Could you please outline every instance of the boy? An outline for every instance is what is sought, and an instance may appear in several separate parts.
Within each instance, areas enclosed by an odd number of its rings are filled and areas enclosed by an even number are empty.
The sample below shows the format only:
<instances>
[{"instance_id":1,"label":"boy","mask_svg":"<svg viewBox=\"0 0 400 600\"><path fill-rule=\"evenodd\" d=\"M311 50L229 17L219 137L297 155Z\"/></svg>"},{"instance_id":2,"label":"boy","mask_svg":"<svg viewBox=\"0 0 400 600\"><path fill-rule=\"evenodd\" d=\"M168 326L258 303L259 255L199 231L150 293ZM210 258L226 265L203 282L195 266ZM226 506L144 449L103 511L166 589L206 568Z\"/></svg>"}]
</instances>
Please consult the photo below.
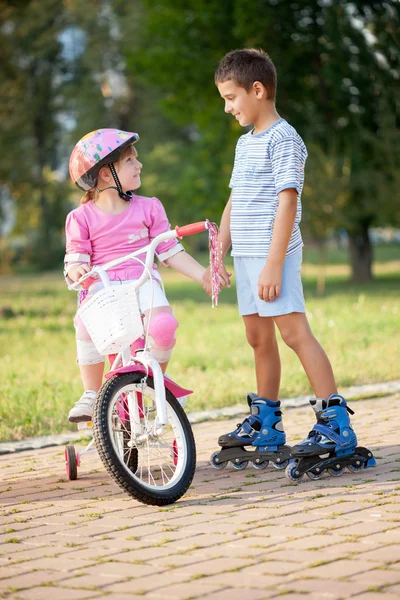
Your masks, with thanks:
<instances>
[{"instance_id":1,"label":"boy","mask_svg":"<svg viewBox=\"0 0 400 600\"><path fill-rule=\"evenodd\" d=\"M285 440L278 400L281 368L275 330L277 326L285 343L295 351L301 362L316 397L310 401L320 422L327 425L319 432L315 431L292 451L299 447L301 452L313 453L336 449L339 437L345 442L341 447L347 454L354 451L357 441L351 428L345 399L337 394L337 388L329 359L312 333L306 316L301 278L302 248L303 244L299 226L301 215L301 196L307 152L304 142L294 128L278 114L275 105L277 79L275 67L268 55L262 50L243 49L229 52L221 61L215 73L215 83L225 103L225 112L233 115L243 128L253 124L253 129L239 138L236 148L234 167L230 183L231 193L222 216L219 239L223 258L232 244L239 311L244 321L247 339L254 352L257 392L248 396L251 414L235 431L220 437L219 444L225 448L250 445L278 448ZM220 273L228 282L228 274L223 266ZM327 436L326 431L332 431L332 437Z\"/></svg>"}]
</instances>

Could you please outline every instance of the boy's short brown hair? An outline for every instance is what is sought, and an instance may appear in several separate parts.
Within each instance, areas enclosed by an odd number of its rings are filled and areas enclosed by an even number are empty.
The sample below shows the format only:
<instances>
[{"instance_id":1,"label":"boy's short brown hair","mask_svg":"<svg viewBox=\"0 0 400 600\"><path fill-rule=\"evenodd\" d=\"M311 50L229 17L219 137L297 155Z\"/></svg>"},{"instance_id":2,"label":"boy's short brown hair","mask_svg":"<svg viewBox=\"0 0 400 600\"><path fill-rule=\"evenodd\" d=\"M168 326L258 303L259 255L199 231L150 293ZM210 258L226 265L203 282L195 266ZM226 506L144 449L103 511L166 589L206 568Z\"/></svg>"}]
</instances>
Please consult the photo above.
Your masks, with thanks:
<instances>
[{"instance_id":1,"label":"boy's short brown hair","mask_svg":"<svg viewBox=\"0 0 400 600\"><path fill-rule=\"evenodd\" d=\"M231 51L221 60L215 73L215 84L222 83L228 80L234 80L239 86L244 88L248 92L256 80L262 83L268 92L268 99L275 99L277 83L277 76L275 67L268 54L261 49L255 49L240 49Z\"/></svg>"}]
</instances>

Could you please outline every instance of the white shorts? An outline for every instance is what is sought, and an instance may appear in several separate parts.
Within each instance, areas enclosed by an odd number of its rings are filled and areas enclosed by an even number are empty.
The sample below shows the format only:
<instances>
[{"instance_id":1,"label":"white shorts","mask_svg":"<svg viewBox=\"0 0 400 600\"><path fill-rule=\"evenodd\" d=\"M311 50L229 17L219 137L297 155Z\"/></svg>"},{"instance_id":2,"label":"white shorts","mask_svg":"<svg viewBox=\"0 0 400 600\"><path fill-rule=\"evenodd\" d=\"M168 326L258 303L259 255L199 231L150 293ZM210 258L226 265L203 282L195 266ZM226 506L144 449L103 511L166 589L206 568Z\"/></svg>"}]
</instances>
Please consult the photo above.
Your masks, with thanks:
<instances>
[{"instance_id":1,"label":"white shorts","mask_svg":"<svg viewBox=\"0 0 400 600\"><path fill-rule=\"evenodd\" d=\"M265 265L267 259L263 257L234 257L234 265L239 312L241 316L256 314L263 317L273 317L298 312L305 313L305 304L301 279L302 249L286 257L283 265L281 291L280 297L271 302L262 301L258 295L258 281L261 271Z\"/></svg>"}]
</instances>

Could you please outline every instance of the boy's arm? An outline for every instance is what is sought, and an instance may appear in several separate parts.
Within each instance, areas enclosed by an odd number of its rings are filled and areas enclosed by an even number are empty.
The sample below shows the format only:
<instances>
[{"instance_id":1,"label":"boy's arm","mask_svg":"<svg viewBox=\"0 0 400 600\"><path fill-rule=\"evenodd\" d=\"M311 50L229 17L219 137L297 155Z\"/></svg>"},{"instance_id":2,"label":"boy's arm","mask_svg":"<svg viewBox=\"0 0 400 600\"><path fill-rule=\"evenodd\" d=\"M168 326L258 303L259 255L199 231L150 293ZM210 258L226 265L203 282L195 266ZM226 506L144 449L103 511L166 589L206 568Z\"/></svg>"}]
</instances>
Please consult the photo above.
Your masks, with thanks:
<instances>
[{"instance_id":1,"label":"boy's arm","mask_svg":"<svg viewBox=\"0 0 400 600\"><path fill-rule=\"evenodd\" d=\"M221 248L222 259L224 259L231 245L230 220L232 201L232 193L231 193L222 215L219 233L218 239L220 250Z\"/></svg>"},{"instance_id":2,"label":"boy's arm","mask_svg":"<svg viewBox=\"0 0 400 600\"><path fill-rule=\"evenodd\" d=\"M260 275L258 285L258 290L260 299L272 302L275 298L280 296L281 283L282 279L282 269L290 239L292 234L297 212L297 202L298 194L296 189L289 188L282 191L278 194L279 205L276 214L270 250L267 259L266 263Z\"/></svg>"}]
</instances>

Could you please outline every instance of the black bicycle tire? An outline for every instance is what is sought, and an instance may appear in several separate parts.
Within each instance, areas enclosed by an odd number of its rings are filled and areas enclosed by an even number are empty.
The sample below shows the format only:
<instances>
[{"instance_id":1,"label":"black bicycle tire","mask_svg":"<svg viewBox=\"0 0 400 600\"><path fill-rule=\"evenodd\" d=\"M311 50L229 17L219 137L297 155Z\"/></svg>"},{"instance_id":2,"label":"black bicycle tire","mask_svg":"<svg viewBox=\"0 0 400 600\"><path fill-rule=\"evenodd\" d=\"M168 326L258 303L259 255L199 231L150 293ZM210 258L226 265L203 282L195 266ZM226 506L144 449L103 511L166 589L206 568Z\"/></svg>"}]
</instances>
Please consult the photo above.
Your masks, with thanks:
<instances>
[{"instance_id":1,"label":"black bicycle tire","mask_svg":"<svg viewBox=\"0 0 400 600\"><path fill-rule=\"evenodd\" d=\"M116 392L124 386L141 382L144 374L137 372L132 372L112 376L103 386L98 395L93 417L93 431L95 444L100 457L107 471L118 485L130 495L142 503L150 505L163 506L174 503L185 494L193 479L196 465L196 450L194 436L186 414L173 394L166 388L166 399L176 413L182 426L188 452L187 462L183 474L174 486L170 489L153 491L141 485L139 481L131 478L116 456L111 440L108 428L107 413L109 404ZM147 376L147 385L154 390L153 377Z\"/></svg>"}]
</instances>

